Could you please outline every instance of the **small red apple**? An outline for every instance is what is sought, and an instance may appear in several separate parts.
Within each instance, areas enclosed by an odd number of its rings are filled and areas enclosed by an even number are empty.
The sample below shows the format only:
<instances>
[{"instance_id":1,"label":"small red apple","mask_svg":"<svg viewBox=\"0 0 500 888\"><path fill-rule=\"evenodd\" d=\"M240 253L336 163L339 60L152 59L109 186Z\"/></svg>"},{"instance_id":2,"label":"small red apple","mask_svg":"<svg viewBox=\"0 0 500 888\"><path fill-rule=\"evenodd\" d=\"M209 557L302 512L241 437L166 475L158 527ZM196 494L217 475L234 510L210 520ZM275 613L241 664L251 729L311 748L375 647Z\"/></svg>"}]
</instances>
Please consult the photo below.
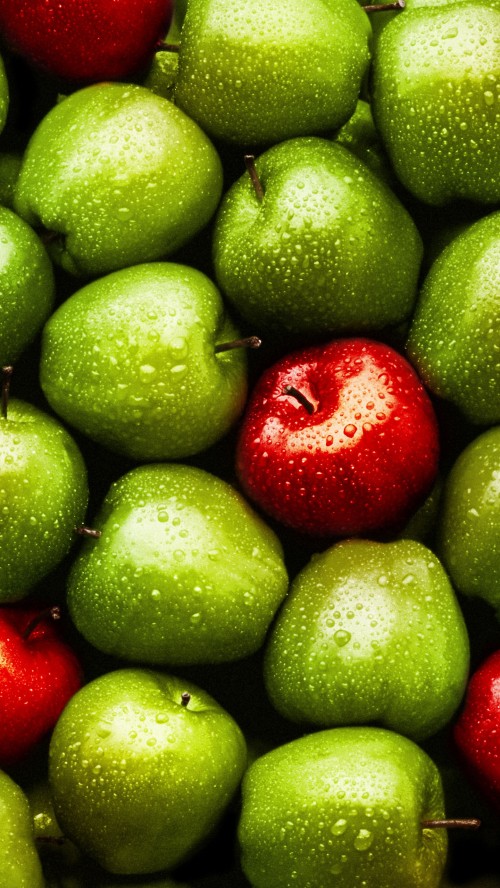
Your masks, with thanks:
<instances>
[{"instance_id":1,"label":"small red apple","mask_svg":"<svg viewBox=\"0 0 500 888\"><path fill-rule=\"evenodd\" d=\"M300 532L320 536L338 537L396 528L403 524L424 500L436 478L439 450L438 425L430 399L411 365L397 351L383 343L364 338L346 338L303 349L284 357L264 372L250 396L242 422L237 444L236 469L239 480L246 494L270 516Z\"/></svg>"},{"instance_id":2,"label":"small red apple","mask_svg":"<svg viewBox=\"0 0 500 888\"><path fill-rule=\"evenodd\" d=\"M81 82L124 79L138 70L152 58L156 44L168 29L172 12L172 0L21 0L3 0L0 4L0 39L12 50L27 59L32 65L64 79Z\"/></svg>"},{"instance_id":3,"label":"small red apple","mask_svg":"<svg viewBox=\"0 0 500 888\"><path fill-rule=\"evenodd\" d=\"M23 760L52 728L70 697L81 687L83 676L80 662L70 646L63 639L55 624L60 612L57 607L48 609L24 605L0 606L0 768L4 768Z\"/></svg>"},{"instance_id":4,"label":"small red apple","mask_svg":"<svg viewBox=\"0 0 500 888\"><path fill-rule=\"evenodd\" d=\"M500 808L500 649L486 657L474 672L469 680L461 712L453 728L454 740L460 755L471 776L496 806Z\"/></svg>"}]
</instances>

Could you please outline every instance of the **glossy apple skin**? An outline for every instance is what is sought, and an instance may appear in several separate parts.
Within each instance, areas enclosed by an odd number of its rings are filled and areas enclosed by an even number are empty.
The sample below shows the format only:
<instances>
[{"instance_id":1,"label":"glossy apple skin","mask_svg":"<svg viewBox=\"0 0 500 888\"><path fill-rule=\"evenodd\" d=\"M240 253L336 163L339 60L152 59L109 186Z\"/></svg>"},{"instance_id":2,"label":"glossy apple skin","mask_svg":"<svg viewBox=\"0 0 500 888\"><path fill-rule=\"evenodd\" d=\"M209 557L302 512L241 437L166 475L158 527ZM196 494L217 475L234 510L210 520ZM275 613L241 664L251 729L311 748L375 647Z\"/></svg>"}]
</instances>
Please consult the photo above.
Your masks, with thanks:
<instances>
[{"instance_id":1,"label":"glossy apple skin","mask_svg":"<svg viewBox=\"0 0 500 888\"><path fill-rule=\"evenodd\" d=\"M425 752L409 739L381 728L349 726L312 733L267 752L249 766L242 784L242 809L238 829L244 870L254 888L288 888L292 886L331 886L337 888L438 888L445 863L447 844L446 830L421 829L420 820L443 817L444 805L442 784L438 768Z\"/></svg>"},{"instance_id":2,"label":"glossy apple skin","mask_svg":"<svg viewBox=\"0 0 500 888\"><path fill-rule=\"evenodd\" d=\"M476 668L469 681L462 710L453 728L453 737L462 759L474 779L499 810L500 808L500 649L491 654Z\"/></svg>"},{"instance_id":3,"label":"glossy apple skin","mask_svg":"<svg viewBox=\"0 0 500 888\"><path fill-rule=\"evenodd\" d=\"M66 703L82 684L83 674L79 659L64 639L55 621L39 606L16 606L4 606L0 608L0 767L5 768L21 761L34 751L43 737L52 729ZM39 615L41 620L26 638L23 634Z\"/></svg>"},{"instance_id":4,"label":"glossy apple skin","mask_svg":"<svg viewBox=\"0 0 500 888\"><path fill-rule=\"evenodd\" d=\"M278 361L262 374L252 392L243 417L237 443L236 460L237 475L245 493L273 518L303 533L325 537L344 536L397 527L406 521L427 495L436 477L439 451L438 425L431 402L415 372L405 359L391 347L376 341L357 337L343 339L293 352ZM303 392L315 408L312 414L292 395L284 392L288 384Z\"/></svg>"},{"instance_id":5,"label":"glossy apple skin","mask_svg":"<svg viewBox=\"0 0 500 888\"><path fill-rule=\"evenodd\" d=\"M109 872L125 874L149 873L172 868L188 857L211 832L236 791L246 766L247 755L244 737L235 721L208 693L179 677L138 668L111 671L86 684L72 697L55 726L49 749L49 778L57 821L66 835ZM191 695L187 703L182 702L183 693Z\"/></svg>"},{"instance_id":6,"label":"glossy apple skin","mask_svg":"<svg viewBox=\"0 0 500 888\"><path fill-rule=\"evenodd\" d=\"M3 888L46 888L46 884L34 837L33 821L27 796L19 785L6 773L0 770L0 809L2 813L0 824L0 883Z\"/></svg>"},{"instance_id":7,"label":"glossy apple skin","mask_svg":"<svg viewBox=\"0 0 500 888\"><path fill-rule=\"evenodd\" d=\"M62 3L58 0L3 0L0 10L0 35L9 48L20 54L35 66L64 79L81 82L104 80L116 80L128 77L150 60L157 42L167 32L172 12L172 0L66 0Z\"/></svg>"}]
</instances>

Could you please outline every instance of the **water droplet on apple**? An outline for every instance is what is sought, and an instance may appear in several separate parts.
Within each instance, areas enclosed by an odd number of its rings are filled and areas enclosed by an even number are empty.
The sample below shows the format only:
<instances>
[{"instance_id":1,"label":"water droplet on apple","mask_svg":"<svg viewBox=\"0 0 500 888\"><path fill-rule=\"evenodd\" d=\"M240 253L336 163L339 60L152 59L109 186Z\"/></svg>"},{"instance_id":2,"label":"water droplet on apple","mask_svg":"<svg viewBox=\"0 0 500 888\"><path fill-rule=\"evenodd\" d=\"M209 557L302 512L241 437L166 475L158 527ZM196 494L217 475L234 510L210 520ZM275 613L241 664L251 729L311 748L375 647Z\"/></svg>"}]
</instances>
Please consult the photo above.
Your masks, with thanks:
<instances>
[{"instance_id":1,"label":"water droplet on apple","mask_svg":"<svg viewBox=\"0 0 500 888\"><path fill-rule=\"evenodd\" d=\"M155 600L158 600L161 596L160 590L156 589L153 589L151 593L151 598Z\"/></svg>"},{"instance_id":2,"label":"water droplet on apple","mask_svg":"<svg viewBox=\"0 0 500 888\"><path fill-rule=\"evenodd\" d=\"M190 619L190 623L194 625L198 625L202 620L202 615L200 612L196 612L191 615Z\"/></svg>"},{"instance_id":3,"label":"water droplet on apple","mask_svg":"<svg viewBox=\"0 0 500 888\"><path fill-rule=\"evenodd\" d=\"M344 433L348 438L352 438L356 434L357 428L355 425L351 424L347 424L344 428Z\"/></svg>"},{"instance_id":4,"label":"water droplet on apple","mask_svg":"<svg viewBox=\"0 0 500 888\"><path fill-rule=\"evenodd\" d=\"M332 834L337 836L342 835L345 831L347 827L347 821L341 818L332 825L331 830Z\"/></svg>"},{"instance_id":5,"label":"water droplet on apple","mask_svg":"<svg viewBox=\"0 0 500 888\"><path fill-rule=\"evenodd\" d=\"M168 522L169 518L168 512L163 509L162 509L158 511L157 518L159 522L164 523Z\"/></svg>"},{"instance_id":6,"label":"water droplet on apple","mask_svg":"<svg viewBox=\"0 0 500 888\"><path fill-rule=\"evenodd\" d=\"M354 846L357 850L362 851L367 850L371 845L373 841L373 834L368 830L364 829L360 829L357 835L354 840Z\"/></svg>"},{"instance_id":7,"label":"water droplet on apple","mask_svg":"<svg viewBox=\"0 0 500 888\"><path fill-rule=\"evenodd\" d=\"M334 440L332 435L328 435L326 438L326 446L330 446L333 444L333 440Z\"/></svg>"},{"instance_id":8,"label":"water droplet on apple","mask_svg":"<svg viewBox=\"0 0 500 888\"><path fill-rule=\"evenodd\" d=\"M342 647L346 645L350 641L351 637L351 633L345 630L339 629L334 633L333 638L338 647Z\"/></svg>"}]
</instances>

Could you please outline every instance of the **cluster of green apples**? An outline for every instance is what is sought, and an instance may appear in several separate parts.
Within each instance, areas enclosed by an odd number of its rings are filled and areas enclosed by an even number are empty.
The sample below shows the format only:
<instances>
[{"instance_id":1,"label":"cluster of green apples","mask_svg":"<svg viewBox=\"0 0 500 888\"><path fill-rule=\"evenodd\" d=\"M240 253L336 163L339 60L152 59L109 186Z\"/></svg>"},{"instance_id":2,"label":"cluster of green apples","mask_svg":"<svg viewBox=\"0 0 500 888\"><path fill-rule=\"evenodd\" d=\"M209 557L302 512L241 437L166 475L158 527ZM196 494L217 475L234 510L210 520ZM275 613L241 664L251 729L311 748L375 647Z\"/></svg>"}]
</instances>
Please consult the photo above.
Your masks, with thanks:
<instances>
[{"instance_id":1,"label":"cluster of green apples","mask_svg":"<svg viewBox=\"0 0 500 888\"><path fill-rule=\"evenodd\" d=\"M0 888L246 888L494 888L499 882L500 815L464 769L451 734L473 668L500 645L500 9L498 0L407 0L380 10L346 0L177 0L166 41L134 77L83 84L62 80L2 45L0 68L0 364L3 369L0 428L0 606L59 605L66 639L82 664L84 679L49 732L27 756L0 771ZM302 532L300 501L288 523L250 500L234 454L256 380L283 356L345 338L368 349L373 340L398 353L423 384L439 434L439 468L418 492L410 514L365 532L341 535ZM362 465L358 486L380 471L379 487L403 488L396 451L418 447L394 437L394 459ZM278 391L314 425L317 410L294 386ZM341 444L353 465L361 458L356 427L346 421ZM301 468L306 503L310 471L328 475L326 456L313 457ZM405 377L400 412L412 409L415 396ZM278 480L266 480L272 498L289 501ZM266 398L258 409L273 423ZM434 466L431 442L423 461ZM336 373L350 379L346 361Z\"/></svg>"}]
</instances>

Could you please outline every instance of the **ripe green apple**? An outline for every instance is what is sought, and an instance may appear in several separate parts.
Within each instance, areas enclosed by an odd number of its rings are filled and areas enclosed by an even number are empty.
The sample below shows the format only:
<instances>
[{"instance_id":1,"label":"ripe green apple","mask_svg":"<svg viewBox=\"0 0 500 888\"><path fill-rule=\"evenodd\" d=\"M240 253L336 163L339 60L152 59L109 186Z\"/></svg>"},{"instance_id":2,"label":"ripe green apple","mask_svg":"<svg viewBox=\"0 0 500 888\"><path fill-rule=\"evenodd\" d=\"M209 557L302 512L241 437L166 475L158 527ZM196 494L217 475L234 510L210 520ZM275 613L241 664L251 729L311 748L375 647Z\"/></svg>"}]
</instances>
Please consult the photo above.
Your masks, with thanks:
<instances>
[{"instance_id":1,"label":"ripe green apple","mask_svg":"<svg viewBox=\"0 0 500 888\"><path fill-rule=\"evenodd\" d=\"M0 888L45 888L41 864L35 844L33 822L27 797L19 785L5 771L0 771Z\"/></svg>"},{"instance_id":2,"label":"ripe green apple","mask_svg":"<svg viewBox=\"0 0 500 888\"><path fill-rule=\"evenodd\" d=\"M84 522L88 499L87 469L82 456L74 440L60 422L47 413L24 401L11 398L5 416L2 411L0 423L0 602L16 601L24 597L36 583L57 566L70 549L75 537L74 528Z\"/></svg>"},{"instance_id":3,"label":"ripe green apple","mask_svg":"<svg viewBox=\"0 0 500 888\"><path fill-rule=\"evenodd\" d=\"M377 723L406 735L419 742L435 733L449 721L461 702L467 681L469 665L469 639L464 619L451 584L441 564L431 550L421 543L406 539L390 542L351 539L337 543L316 556L297 574L272 630L266 650L265 679L270 698L280 713L291 720L331 727L338 725Z\"/></svg>"},{"instance_id":4,"label":"ripe green apple","mask_svg":"<svg viewBox=\"0 0 500 888\"><path fill-rule=\"evenodd\" d=\"M417 228L406 210L386 184L346 148L327 139L305 137L286 141L272 147L258 157L255 166L264 194L260 201L248 174L241 176L225 194L215 220L213 247L215 274L221 290L245 320L262 332L270 330L306 336L381 330L388 326L398 324L410 315L415 301L423 247Z\"/></svg>"},{"instance_id":5,"label":"ripe green apple","mask_svg":"<svg viewBox=\"0 0 500 888\"><path fill-rule=\"evenodd\" d=\"M29 225L10 209L0 206L0 362L2 366L14 362L38 333L53 308L55 293L53 266L41 241Z\"/></svg>"},{"instance_id":6,"label":"ripe green apple","mask_svg":"<svg viewBox=\"0 0 500 888\"><path fill-rule=\"evenodd\" d=\"M77 275L97 276L122 267L165 257L186 242L209 221L219 201L222 187L222 166L215 148L199 126L171 102L138 84L98 83L76 91L55 105L39 123L28 144L17 184L14 203L16 211L34 227L42 226L53 233L49 246L51 256L66 270Z\"/></svg>"},{"instance_id":7,"label":"ripe green apple","mask_svg":"<svg viewBox=\"0 0 500 888\"><path fill-rule=\"evenodd\" d=\"M500 376L498 372L498 351L500 339L500 311L498 305L498 292L500 285L500 211L495 211L472 223L454 237L433 262L419 294L406 345L408 356L429 389L439 396L454 403L469 422L485 425L500 423Z\"/></svg>"},{"instance_id":8,"label":"ripe green apple","mask_svg":"<svg viewBox=\"0 0 500 888\"><path fill-rule=\"evenodd\" d=\"M22 162L22 153L13 151L2 151L0 154L0 205L12 208L14 196L15 187Z\"/></svg>"},{"instance_id":9,"label":"ripe green apple","mask_svg":"<svg viewBox=\"0 0 500 888\"><path fill-rule=\"evenodd\" d=\"M110 872L122 874L149 873L172 868L190 856L210 834L234 795L246 766L246 745L239 727L229 714L208 693L177 677L140 668L129 668L109 672L89 682L71 700L58 720L51 739L49 753L49 776L56 817L63 831L86 853Z\"/></svg>"},{"instance_id":10,"label":"ripe green apple","mask_svg":"<svg viewBox=\"0 0 500 888\"><path fill-rule=\"evenodd\" d=\"M443 818L443 790L439 771L429 756L411 740L383 728L351 726L316 732L292 741L265 754L249 766L242 783L242 808L238 831L242 852L242 866L253 888L282 888L331 885L337 888L438 888L446 860L447 838L445 829L427 829L421 821Z\"/></svg>"},{"instance_id":11,"label":"ripe green apple","mask_svg":"<svg viewBox=\"0 0 500 888\"><path fill-rule=\"evenodd\" d=\"M224 436L242 412L247 392L247 361L244 347L217 352L217 346L235 340L239 334L226 312L220 293L208 277L192 267L166 262L144 264L117 271L91 282L65 300L47 322L43 330L40 372L41 386L53 410L67 422L104 446L137 460L175 459L199 453Z\"/></svg>"},{"instance_id":12,"label":"ripe green apple","mask_svg":"<svg viewBox=\"0 0 500 888\"><path fill-rule=\"evenodd\" d=\"M375 42L373 54L372 104L375 121L396 173L404 186L420 200L433 205L443 205L458 197L495 205L500 199L500 171L497 159L500 146L500 117L498 113L498 72L500 68L500 7L479 0L426 4L405 10L387 23Z\"/></svg>"},{"instance_id":13,"label":"ripe green apple","mask_svg":"<svg viewBox=\"0 0 500 888\"><path fill-rule=\"evenodd\" d=\"M273 143L295 136L320 132L341 126L353 113L369 63L371 27L368 17L355 0L234 0L229 4L223 0L190 0L180 34L178 75L175 88L175 102L211 136L242 145Z\"/></svg>"},{"instance_id":14,"label":"ripe green apple","mask_svg":"<svg viewBox=\"0 0 500 888\"><path fill-rule=\"evenodd\" d=\"M230 484L201 469L187 465L162 463L136 467L113 484L93 525L101 531L101 537L85 541L68 576L68 607L76 627L95 648L124 659L163 664L223 662L244 657L260 648L272 619L289 586L281 544L275 534Z\"/></svg>"},{"instance_id":15,"label":"ripe green apple","mask_svg":"<svg viewBox=\"0 0 500 888\"><path fill-rule=\"evenodd\" d=\"M494 607L500 618L500 541L498 531L500 523L500 426L497 425L481 433L463 449L452 466L445 480L437 524L437 547L443 562L456 588L465 595L478 596Z\"/></svg>"},{"instance_id":16,"label":"ripe green apple","mask_svg":"<svg viewBox=\"0 0 500 888\"><path fill-rule=\"evenodd\" d=\"M359 98L354 112L347 122L332 136L336 142L349 150L377 175L390 186L394 186L394 178L384 147L374 123L370 102Z\"/></svg>"}]
</instances>

